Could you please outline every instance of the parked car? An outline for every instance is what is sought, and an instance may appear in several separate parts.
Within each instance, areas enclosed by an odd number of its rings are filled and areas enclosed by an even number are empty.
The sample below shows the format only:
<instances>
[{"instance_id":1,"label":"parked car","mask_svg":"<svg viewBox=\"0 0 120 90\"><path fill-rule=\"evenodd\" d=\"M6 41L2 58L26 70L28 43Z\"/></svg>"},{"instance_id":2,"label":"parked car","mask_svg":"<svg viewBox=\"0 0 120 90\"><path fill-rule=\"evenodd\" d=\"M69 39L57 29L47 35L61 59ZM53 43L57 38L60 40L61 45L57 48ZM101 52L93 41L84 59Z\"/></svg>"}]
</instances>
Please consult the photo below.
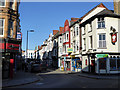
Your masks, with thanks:
<instances>
[{"instance_id":1,"label":"parked car","mask_svg":"<svg viewBox=\"0 0 120 90\"><path fill-rule=\"evenodd\" d=\"M33 63L31 66L31 72L40 72L41 71L41 67L40 64L36 63Z\"/></svg>"},{"instance_id":2,"label":"parked car","mask_svg":"<svg viewBox=\"0 0 120 90\"><path fill-rule=\"evenodd\" d=\"M47 64L45 63L41 63L40 66L40 70L43 71L45 70L46 72L47 68Z\"/></svg>"}]
</instances>

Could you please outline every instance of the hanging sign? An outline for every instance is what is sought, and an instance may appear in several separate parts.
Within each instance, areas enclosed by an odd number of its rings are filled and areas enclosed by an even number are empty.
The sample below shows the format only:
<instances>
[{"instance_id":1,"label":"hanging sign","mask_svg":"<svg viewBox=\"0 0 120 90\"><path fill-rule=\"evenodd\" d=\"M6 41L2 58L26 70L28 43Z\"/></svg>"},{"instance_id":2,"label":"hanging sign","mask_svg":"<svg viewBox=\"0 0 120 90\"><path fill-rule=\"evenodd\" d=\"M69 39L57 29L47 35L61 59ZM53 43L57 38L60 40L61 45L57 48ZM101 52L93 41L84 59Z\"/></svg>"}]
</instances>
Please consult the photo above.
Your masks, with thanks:
<instances>
[{"instance_id":1,"label":"hanging sign","mask_svg":"<svg viewBox=\"0 0 120 90\"><path fill-rule=\"evenodd\" d=\"M117 33L113 34L112 35L112 43L115 43L117 40Z\"/></svg>"},{"instance_id":2,"label":"hanging sign","mask_svg":"<svg viewBox=\"0 0 120 90\"><path fill-rule=\"evenodd\" d=\"M22 33L21 32L17 32L17 39L21 40L22 38Z\"/></svg>"}]
</instances>

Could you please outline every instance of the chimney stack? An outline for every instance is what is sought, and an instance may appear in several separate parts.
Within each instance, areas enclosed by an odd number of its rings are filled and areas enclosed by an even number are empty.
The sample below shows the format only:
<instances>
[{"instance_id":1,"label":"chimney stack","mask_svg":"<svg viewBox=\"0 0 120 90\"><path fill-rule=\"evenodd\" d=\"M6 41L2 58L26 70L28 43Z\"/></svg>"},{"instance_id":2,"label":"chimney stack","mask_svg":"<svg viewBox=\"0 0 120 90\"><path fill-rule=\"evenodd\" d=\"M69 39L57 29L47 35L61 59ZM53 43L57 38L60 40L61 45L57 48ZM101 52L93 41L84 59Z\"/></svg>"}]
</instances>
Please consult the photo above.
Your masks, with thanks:
<instances>
[{"instance_id":1,"label":"chimney stack","mask_svg":"<svg viewBox=\"0 0 120 90\"><path fill-rule=\"evenodd\" d=\"M120 0L114 0L114 13L118 14L119 16L120 14Z\"/></svg>"}]
</instances>

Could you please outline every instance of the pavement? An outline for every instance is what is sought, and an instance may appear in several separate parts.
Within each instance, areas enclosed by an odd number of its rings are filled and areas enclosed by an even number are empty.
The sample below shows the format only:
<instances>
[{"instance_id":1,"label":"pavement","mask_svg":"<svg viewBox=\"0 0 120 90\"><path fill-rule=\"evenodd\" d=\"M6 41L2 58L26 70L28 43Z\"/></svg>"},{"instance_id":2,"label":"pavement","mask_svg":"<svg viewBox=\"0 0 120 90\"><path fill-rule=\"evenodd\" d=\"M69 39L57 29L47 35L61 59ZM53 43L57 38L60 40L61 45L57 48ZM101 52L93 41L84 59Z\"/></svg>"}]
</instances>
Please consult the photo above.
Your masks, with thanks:
<instances>
[{"instance_id":1,"label":"pavement","mask_svg":"<svg viewBox=\"0 0 120 90\"><path fill-rule=\"evenodd\" d=\"M23 85L33 83L41 80L42 78L41 77L36 75L33 73L22 71L17 71L13 78L14 79L3 79L2 82L2 88L6 88L11 87Z\"/></svg>"},{"instance_id":2,"label":"pavement","mask_svg":"<svg viewBox=\"0 0 120 90\"><path fill-rule=\"evenodd\" d=\"M55 70L49 69L48 68L47 72L43 72L35 74L35 73L26 72L22 71L18 71L15 75L13 79L2 80L2 88L12 87L17 86L24 85L37 82L43 79L40 77L40 74L75 74L81 77L83 77L95 79L118 79L116 80L120 79L120 75L98 75L85 73L79 72L75 72L65 71L61 71L58 69Z\"/></svg>"},{"instance_id":3,"label":"pavement","mask_svg":"<svg viewBox=\"0 0 120 90\"><path fill-rule=\"evenodd\" d=\"M76 74L81 77L83 77L95 79L105 79L112 80L110 79L120 80L120 74L112 74L114 75L106 74L99 74L101 75L97 74L88 73L78 72L71 72L67 74Z\"/></svg>"}]
</instances>

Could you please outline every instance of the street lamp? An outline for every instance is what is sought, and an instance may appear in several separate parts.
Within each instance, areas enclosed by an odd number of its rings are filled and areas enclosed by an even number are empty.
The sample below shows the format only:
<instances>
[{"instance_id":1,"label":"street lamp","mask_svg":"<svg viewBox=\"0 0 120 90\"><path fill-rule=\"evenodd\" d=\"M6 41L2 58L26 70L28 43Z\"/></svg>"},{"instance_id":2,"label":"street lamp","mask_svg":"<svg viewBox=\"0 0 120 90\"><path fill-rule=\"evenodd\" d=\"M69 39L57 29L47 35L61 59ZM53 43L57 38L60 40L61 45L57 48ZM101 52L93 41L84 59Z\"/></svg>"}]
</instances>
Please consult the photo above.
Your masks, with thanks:
<instances>
[{"instance_id":1,"label":"street lamp","mask_svg":"<svg viewBox=\"0 0 120 90\"><path fill-rule=\"evenodd\" d=\"M28 58L27 54L28 46L28 32L34 32L34 30L27 30L27 39L26 50L26 60Z\"/></svg>"}]
</instances>

